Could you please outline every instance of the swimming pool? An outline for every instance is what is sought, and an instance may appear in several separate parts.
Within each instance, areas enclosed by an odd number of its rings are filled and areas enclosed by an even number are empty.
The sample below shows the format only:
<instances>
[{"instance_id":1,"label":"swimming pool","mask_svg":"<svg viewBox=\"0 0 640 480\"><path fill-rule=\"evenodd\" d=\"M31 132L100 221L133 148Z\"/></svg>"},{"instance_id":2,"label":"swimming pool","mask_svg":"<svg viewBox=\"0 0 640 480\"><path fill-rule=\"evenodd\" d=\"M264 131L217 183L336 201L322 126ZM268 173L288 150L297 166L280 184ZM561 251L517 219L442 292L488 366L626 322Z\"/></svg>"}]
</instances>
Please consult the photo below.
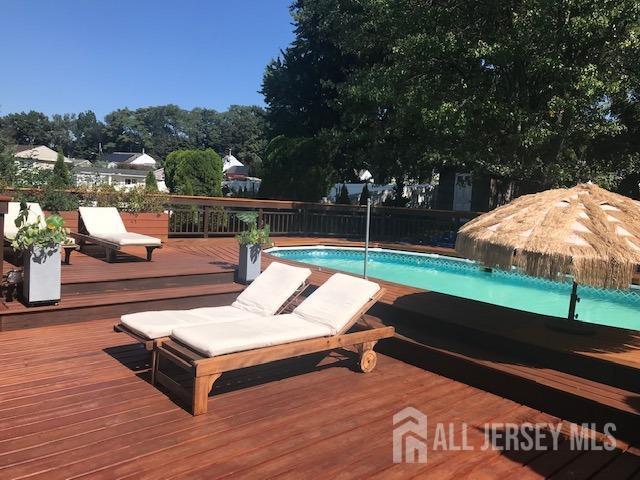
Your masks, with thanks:
<instances>
[{"instance_id":1,"label":"swimming pool","mask_svg":"<svg viewBox=\"0 0 640 480\"><path fill-rule=\"evenodd\" d=\"M379 249L369 249L368 276L432 291L525 311L563 318L567 316L572 283L562 283L527 276L514 272L493 271L487 272L475 263L467 260L431 254L425 254ZM577 306L578 319L582 321L636 330L640 330L640 290L634 289L628 291L606 290L582 286L579 290L580 302ZM356 248L312 247L288 247L267 250L274 256L361 275L363 271L364 251Z\"/></svg>"}]
</instances>

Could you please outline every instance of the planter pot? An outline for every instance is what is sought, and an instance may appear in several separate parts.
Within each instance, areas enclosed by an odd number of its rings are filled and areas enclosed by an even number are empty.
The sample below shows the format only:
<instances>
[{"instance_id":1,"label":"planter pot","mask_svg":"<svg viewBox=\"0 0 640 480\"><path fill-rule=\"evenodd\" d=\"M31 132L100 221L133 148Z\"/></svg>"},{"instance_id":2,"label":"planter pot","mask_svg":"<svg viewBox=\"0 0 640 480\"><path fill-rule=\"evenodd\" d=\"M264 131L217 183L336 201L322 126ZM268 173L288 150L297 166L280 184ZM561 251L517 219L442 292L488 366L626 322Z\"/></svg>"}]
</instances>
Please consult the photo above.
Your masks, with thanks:
<instances>
[{"instance_id":1,"label":"planter pot","mask_svg":"<svg viewBox=\"0 0 640 480\"><path fill-rule=\"evenodd\" d=\"M51 304L59 302L61 295L61 267L60 244L56 244L44 247L34 247L23 254L23 282L22 295L24 300L29 306Z\"/></svg>"},{"instance_id":2,"label":"planter pot","mask_svg":"<svg viewBox=\"0 0 640 480\"><path fill-rule=\"evenodd\" d=\"M260 274L261 268L261 245L257 244L241 244L240 247L239 266L238 273L238 281L242 283L249 283L255 279Z\"/></svg>"}]
</instances>

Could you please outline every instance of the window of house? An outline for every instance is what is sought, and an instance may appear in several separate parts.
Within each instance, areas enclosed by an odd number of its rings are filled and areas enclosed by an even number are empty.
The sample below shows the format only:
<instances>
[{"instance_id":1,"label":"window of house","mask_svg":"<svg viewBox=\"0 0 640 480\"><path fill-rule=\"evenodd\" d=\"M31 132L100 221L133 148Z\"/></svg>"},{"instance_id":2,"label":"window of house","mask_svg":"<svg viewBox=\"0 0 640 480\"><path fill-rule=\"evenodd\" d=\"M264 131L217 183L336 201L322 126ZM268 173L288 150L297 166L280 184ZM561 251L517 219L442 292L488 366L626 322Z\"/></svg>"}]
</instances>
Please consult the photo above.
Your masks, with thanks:
<instances>
[{"instance_id":1,"label":"window of house","mask_svg":"<svg viewBox=\"0 0 640 480\"><path fill-rule=\"evenodd\" d=\"M132 185L137 184L137 179L126 178L125 181L125 185Z\"/></svg>"}]
</instances>

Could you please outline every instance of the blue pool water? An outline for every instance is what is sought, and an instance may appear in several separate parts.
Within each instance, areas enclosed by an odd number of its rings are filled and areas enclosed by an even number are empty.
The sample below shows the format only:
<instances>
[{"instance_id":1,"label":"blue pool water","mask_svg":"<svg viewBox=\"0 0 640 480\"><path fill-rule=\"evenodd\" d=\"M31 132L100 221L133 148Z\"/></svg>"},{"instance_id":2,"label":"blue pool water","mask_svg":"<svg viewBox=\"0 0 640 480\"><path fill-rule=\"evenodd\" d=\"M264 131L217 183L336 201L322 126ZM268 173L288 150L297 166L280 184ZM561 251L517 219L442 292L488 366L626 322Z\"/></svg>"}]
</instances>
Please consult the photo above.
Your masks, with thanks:
<instances>
[{"instance_id":1,"label":"blue pool water","mask_svg":"<svg viewBox=\"0 0 640 480\"><path fill-rule=\"evenodd\" d=\"M562 283L496 270L486 272L473 262L435 255L416 254L377 249L369 251L368 276L432 291L526 311L563 318L567 318L572 283ZM640 330L640 290L619 291L580 287L579 294L581 300L577 307L577 312L581 321L601 324L636 330ZM363 274L363 249L354 249L313 247L315 248L275 248L269 251L274 256L356 274Z\"/></svg>"}]
</instances>

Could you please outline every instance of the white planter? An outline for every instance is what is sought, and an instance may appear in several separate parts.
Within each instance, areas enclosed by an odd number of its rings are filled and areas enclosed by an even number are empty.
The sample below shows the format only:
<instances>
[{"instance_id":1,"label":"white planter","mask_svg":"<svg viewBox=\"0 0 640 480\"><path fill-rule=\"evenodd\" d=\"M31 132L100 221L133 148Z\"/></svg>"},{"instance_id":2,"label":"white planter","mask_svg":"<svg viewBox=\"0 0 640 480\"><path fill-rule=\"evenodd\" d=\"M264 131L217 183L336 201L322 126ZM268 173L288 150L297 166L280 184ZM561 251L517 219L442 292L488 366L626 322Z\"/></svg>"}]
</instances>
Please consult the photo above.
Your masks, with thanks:
<instances>
[{"instance_id":1,"label":"white planter","mask_svg":"<svg viewBox=\"0 0 640 480\"><path fill-rule=\"evenodd\" d=\"M257 244L240 244L240 250L238 276L238 281L242 283L249 283L255 279L261 272L261 245Z\"/></svg>"},{"instance_id":2,"label":"white planter","mask_svg":"<svg viewBox=\"0 0 640 480\"><path fill-rule=\"evenodd\" d=\"M22 293L24 301L29 305L36 305L51 304L59 302L61 295L61 268L60 245L56 244L45 247L41 247L37 246L24 253L23 274L23 284Z\"/></svg>"}]
</instances>

